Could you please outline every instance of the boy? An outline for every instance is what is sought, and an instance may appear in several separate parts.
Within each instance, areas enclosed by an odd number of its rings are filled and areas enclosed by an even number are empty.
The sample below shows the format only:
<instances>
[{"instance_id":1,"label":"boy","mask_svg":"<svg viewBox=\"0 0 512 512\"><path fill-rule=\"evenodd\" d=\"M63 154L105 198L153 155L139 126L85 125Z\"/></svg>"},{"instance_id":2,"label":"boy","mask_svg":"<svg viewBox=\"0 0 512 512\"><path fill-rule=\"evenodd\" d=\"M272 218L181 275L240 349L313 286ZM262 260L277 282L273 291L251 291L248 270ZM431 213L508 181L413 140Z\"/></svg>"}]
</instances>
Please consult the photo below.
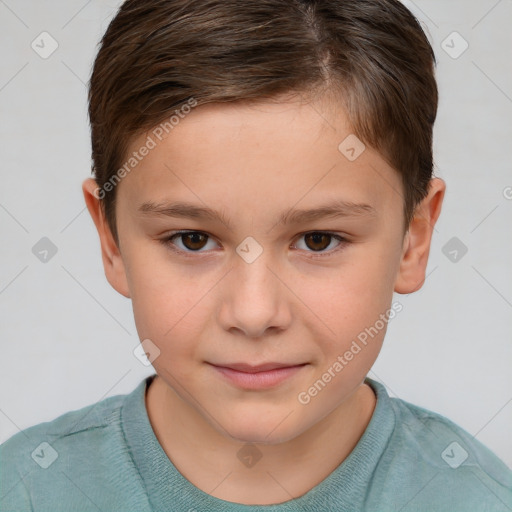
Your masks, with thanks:
<instances>
[{"instance_id":1,"label":"boy","mask_svg":"<svg viewBox=\"0 0 512 512\"><path fill-rule=\"evenodd\" d=\"M392 292L411 294L423 285L434 223L440 214L446 184L432 175L432 129L438 105L433 52L418 23L405 7L393 0L339 0L325 1L273 0L127 0L107 29L94 65L89 95L94 177L83 182L84 198L99 234L106 277L115 290L132 300L135 320L143 351L157 372L128 395L113 397L16 434L1 447L1 510L206 511L321 511L512 510L512 473L495 455L447 418L388 396L383 385L366 377L382 346L387 324L401 309Z\"/></svg>"}]
</instances>

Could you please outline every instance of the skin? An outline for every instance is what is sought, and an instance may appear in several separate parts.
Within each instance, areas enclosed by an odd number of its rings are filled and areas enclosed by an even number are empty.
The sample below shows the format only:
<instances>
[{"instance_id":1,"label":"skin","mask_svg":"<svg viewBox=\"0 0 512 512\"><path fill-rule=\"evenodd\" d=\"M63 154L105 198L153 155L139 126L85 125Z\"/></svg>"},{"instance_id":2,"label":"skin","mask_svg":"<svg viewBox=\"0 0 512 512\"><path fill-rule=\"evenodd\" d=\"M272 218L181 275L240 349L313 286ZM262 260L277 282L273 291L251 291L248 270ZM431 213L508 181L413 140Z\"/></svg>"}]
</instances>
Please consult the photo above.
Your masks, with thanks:
<instances>
[{"instance_id":1,"label":"skin","mask_svg":"<svg viewBox=\"0 0 512 512\"><path fill-rule=\"evenodd\" d=\"M342 107L324 98L307 103L293 97L257 104L210 104L196 107L116 186L119 248L115 243L95 193L97 186L93 179L83 181L84 198L99 234L106 277L115 290L131 299L140 340L149 339L161 351L153 363L157 376L145 396L148 415L159 442L177 469L199 489L216 497L243 504L278 504L303 495L327 477L351 453L370 421L377 399L364 380L382 348L385 327L307 404L299 403L298 394L308 390L349 347L355 338L390 309L394 291L405 295L419 289L424 281L433 228L440 212L446 184L439 178L431 179L429 195L420 203L404 237L402 184L398 173L370 146L352 163L337 148L352 131ZM245 362L254 365L270 361L306 365L279 385L262 390L244 389L232 384L210 364ZM333 198L372 205L376 213L319 219L292 225L276 224L281 213L321 206ZM210 219L186 219L144 214L137 210L142 203L179 200L221 211L232 227ZM250 235L264 250L251 264L244 260L235 250ZM262 457L252 468L242 464L236 453L247 443L254 444ZM207 235L195 240L179 235L165 245L162 241L174 230L194 230ZM328 237L316 242L303 235L322 230L345 237L345 243ZM129 154L142 146L149 132L133 140Z\"/></svg>"}]
</instances>

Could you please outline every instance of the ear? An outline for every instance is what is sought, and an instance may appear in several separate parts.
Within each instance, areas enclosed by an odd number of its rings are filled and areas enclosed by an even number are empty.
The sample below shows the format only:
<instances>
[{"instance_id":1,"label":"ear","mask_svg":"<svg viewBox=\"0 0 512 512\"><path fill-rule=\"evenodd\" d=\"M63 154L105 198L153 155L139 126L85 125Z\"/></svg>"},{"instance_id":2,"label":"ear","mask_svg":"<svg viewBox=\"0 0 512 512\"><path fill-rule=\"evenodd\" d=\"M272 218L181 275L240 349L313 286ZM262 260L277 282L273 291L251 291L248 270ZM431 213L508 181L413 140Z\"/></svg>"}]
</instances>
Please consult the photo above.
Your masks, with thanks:
<instances>
[{"instance_id":1,"label":"ear","mask_svg":"<svg viewBox=\"0 0 512 512\"><path fill-rule=\"evenodd\" d=\"M404 239L403 249L400 266L395 283L394 291L403 294L411 293L420 289L424 282L429 253L434 226L440 214L446 187L445 182L439 178L432 178L429 184L429 193L416 207L414 215Z\"/></svg>"},{"instance_id":2,"label":"ear","mask_svg":"<svg viewBox=\"0 0 512 512\"><path fill-rule=\"evenodd\" d=\"M116 243L106 220L98 192L99 188L96 182L93 178L88 178L83 182L82 187L86 205L93 220L99 235L104 269L108 281L114 289L129 299L130 295L124 263L119 249Z\"/></svg>"}]
</instances>

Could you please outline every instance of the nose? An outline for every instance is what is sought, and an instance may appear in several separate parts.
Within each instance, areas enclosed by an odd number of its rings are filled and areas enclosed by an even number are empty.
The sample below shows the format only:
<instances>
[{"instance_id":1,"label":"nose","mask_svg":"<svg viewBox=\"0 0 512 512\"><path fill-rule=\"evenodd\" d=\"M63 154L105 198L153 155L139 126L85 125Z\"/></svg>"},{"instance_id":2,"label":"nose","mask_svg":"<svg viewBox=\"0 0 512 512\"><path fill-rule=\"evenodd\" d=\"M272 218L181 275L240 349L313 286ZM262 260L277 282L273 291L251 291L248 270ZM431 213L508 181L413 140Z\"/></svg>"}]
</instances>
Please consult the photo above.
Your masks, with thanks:
<instances>
[{"instance_id":1,"label":"nose","mask_svg":"<svg viewBox=\"0 0 512 512\"><path fill-rule=\"evenodd\" d=\"M289 301L290 292L283 282L283 278L276 269L277 265L267 258L265 251L254 262L248 263L241 258L237 258L231 271L228 275L222 297L222 304L219 315L219 321L224 329L234 334L238 333L248 338L260 338L268 334L274 334L288 328L291 321L291 313Z\"/></svg>"}]
</instances>

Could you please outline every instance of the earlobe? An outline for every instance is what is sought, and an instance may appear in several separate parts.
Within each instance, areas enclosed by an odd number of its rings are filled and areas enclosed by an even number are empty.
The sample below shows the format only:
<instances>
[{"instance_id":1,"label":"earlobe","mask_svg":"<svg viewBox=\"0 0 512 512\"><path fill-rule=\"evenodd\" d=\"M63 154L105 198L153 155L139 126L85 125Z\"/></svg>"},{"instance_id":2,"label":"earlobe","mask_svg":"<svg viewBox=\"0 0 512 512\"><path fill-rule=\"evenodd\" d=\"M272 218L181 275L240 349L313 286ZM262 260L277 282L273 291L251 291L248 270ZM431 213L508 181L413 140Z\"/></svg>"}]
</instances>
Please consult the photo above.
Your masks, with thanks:
<instances>
[{"instance_id":1,"label":"earlobe","mask_svg":"<svg viewBox=\"0 0 512 512\"><path fill-rule=\"evenodd\" d=\"M430 182L428 194L417 207L413 218L410 223L408 232L405 237L400 267L396 278L394 291L403 294L411 293L420 289L424 283L433 230L436 222L440 214L446 187L445 182L439 178L433 178Z\"/></svg>"},{"instance_id":2,"label":"earlobe","mask_svg":"<svg viewBox=\"0 0 512 512\"><path fill-rule=\"evenodd\" d=\"M82 183L82 188L86 205L98 232L100 240L102 258L105 274L108 281L114 289L124 296L130 299L130 295L125 267L121 254L106 220L100 199L97 191L99 187L93 178L88 178Z\"/></svg>"}]
</instances>

